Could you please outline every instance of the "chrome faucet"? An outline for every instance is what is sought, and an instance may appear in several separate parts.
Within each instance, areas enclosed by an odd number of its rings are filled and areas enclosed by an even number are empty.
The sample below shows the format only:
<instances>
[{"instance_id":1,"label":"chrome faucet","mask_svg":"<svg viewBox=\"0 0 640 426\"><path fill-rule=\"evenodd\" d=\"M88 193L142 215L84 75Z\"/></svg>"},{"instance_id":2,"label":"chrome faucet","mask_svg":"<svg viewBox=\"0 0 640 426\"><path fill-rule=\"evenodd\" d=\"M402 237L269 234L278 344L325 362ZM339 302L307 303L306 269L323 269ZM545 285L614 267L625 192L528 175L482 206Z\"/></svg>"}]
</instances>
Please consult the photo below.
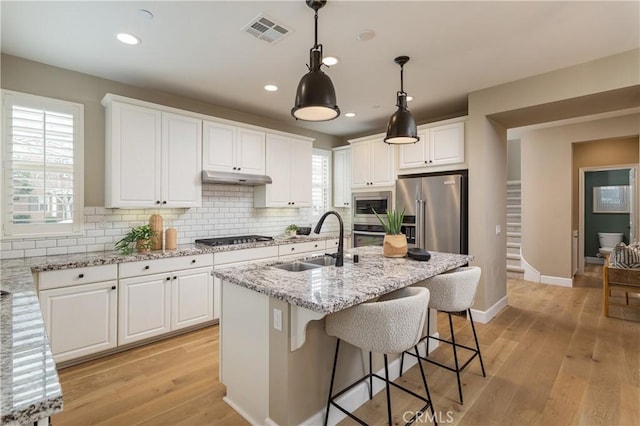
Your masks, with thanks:
<instances>
[{"instance_id":1,"label":"chrome faucet","mask_svg":"<svg viewBox=\"0 0 640 426\"><path fill-rule=\"evenodd\" d=\"M339 224L339 233L338 252L334 255L331 256L336 258L335 267L343 267L344 251L343 243L344 237L344 228L343 221L339 213L335 211L326 211L319 220L314 230L314 234L319 234L324 221L328 215L333 214L338 218Z\"/></svg>"}]
</instances>

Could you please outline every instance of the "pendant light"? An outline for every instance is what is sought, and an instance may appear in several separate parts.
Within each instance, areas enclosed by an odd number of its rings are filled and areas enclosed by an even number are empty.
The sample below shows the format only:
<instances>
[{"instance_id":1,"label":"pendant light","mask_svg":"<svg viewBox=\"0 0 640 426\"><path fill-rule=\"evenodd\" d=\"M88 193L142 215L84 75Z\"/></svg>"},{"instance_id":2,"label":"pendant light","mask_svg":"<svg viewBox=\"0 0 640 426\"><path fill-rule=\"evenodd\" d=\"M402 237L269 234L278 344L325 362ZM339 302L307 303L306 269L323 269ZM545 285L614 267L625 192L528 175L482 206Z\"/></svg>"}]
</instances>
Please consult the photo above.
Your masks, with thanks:
<instances>
[{"instance_id":1,"label":"pendant light","mask_svg":"<svg viewBox=\"0 0 640 426\"><path fill-rule=\"evenodd\" d=\"M397 111L390 117L387 128L387 134L383 142L389 144L408 144L417 142L421 139L417 136L417 130L415 121L411 113L407 108L407 94L403 88L403 66L411 59L407 56L400 56L395 58L395 62L401 67L400 79L401 83L401 89L397 93Z\"/></svg>"},{"instance_id":2,"label":"pendant light","mask_svg":"<svg viewBox=\"0 0 640 426\"><path fill-rule=\"evenodd\" d=\"M309 72L303 76L298 85L295 101L295 105L291 111L292 115L297 119L308 121L326 121L334 119L340 115L340 110L337 104L335 90L330 78L320 69L322 64L323 54L323 48L322 44L318 44L318 10L326 4L327 0L306 0L306 4L315 11L315 40L314 45L310 50L310 63L308 66Z\"/></svg>"}]
</instances>

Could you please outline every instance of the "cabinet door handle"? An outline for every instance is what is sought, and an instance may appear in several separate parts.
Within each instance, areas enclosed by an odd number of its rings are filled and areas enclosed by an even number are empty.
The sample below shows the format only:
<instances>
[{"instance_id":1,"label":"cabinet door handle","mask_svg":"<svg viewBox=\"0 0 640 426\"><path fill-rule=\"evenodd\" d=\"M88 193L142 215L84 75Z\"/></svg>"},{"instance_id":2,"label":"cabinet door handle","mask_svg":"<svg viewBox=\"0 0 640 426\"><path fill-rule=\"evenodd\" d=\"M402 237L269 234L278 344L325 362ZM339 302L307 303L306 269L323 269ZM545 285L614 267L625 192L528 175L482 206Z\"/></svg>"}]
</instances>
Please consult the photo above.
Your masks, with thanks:
<instances>
[{"instance_id":1,"label":"cabinet door handle","mask_svg":"<svg viewBox=\"0 0 640 426\"><path fill-rule=\"evenodd\" d=\"M241 169L239 166L237 170L240 171Z\"/></svg>"},{"instance_id":2,"label":"cabinet door handle","mask_svg":"<svg viewBox=\"0 0 640 426\"><path fill-rule=\"evenodd\" d=\"M177 276L174 276L173 279L176 280L177 278Z\"/></svg>"},{"instance_id":3,"label":"cabinet door handle","mask_svg":"<svg viewBox=\"0 0 640 426\"><path fill-rule=\"evenodd\" d=\"M171 280L171 277L166 277L166 280L169 281Z\"/></svg>"},{"instance_id":4,"label":"cabinet door handle","mask_svg":"<svg viewBox=\"0 0 640 426\"><path fill-rule=\"evenodd\" d=\"M231 168L234 170L237 170L237 168L235 167Z\"/></svg>"},{"instance_id":5,"label":"cabinet door handle","mask_svg":"<svg viewBox=\"0 0 640 426\"><path fill-rule=\"evenodd\" d=\"M167 204L167 201L163 201L162 204L165 205Z\"/></svg>"},{"instance_id":6,"label":"cabinet door handle","mask_svg":"<svg viewBox=\"0 0 640 426\"><path fill-rule=\"evenodd\" d=\"M162 203L158 200L157 199L156 204L160 204Z\"/></svg>"},{"instance_id":7,"label":"cabinet door handle","mask_svg":"<svg viewBox=\"0 0 640 426\"><path fill-rule=\"evenodd\" d=\"M82 273L77 276L80 278L84 278L84 274Z\"/></svg>"},{"instance_id":8,"label":"cabinet door handle","mask_svg":"<svg viewBox=\"0 0 640 426\"><path fill-rule=\"evenodd\" d=\"M111 288L111 290L115 290L116 288L116 287L114 284Z\"/></svg>"},{"instance_id":9,"label":"cabinet door handle","mask_svg":"<svg viewBox=\"0 0 640 426\"><path fill-rule=\"evenodd\" d=\"M150 266L148 265L147 264L144 268L145 270L149 270Z\"/></svg>"}]
</instances>

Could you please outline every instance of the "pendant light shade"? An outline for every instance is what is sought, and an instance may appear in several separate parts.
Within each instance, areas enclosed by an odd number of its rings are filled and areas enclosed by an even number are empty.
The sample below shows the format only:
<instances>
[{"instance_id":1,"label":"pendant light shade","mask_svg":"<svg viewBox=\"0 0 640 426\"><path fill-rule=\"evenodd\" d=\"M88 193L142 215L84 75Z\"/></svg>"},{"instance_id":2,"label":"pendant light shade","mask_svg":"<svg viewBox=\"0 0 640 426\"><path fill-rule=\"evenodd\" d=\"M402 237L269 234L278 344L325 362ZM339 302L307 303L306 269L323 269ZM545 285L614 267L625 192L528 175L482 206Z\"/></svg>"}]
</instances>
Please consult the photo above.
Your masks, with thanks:
<instances>
[{"instance_id":1,"label":"pendant light shade","mask_svg":"<svg viewBox=\"0 0 640 426\"><path fill-rule=\"evenodd\" d=\"M417 135L417 130L415 121L407 106L407 94L403 89L403 68L410 58L406 56L395 57L395 62L401 66L401 89L397 94L397 111L390 117L387 128L387 133L384 142L390 144L408 144L417 142L421 139Z\"/></svg>"},{"instance_id":2,"label":"pendant light shade","mask_svg":"<svg viewBox=\"0 0 640 426\"><path fill-rule=\"evenodd\" d=\"M326 121L334 119L339 116L340 110L337 104L335 90L332 82L329 77L321 70L323 54L323 50L322 45L317 43L318 21L318 10L325 5L327 0L306 0L307 5L315 11L315 41L314 45L310 51L310 57L309 72L303 76L298 85L295 100L295 104L291 111L292 115L297 119L308 121Z\"/></svg>"}]
</instances>

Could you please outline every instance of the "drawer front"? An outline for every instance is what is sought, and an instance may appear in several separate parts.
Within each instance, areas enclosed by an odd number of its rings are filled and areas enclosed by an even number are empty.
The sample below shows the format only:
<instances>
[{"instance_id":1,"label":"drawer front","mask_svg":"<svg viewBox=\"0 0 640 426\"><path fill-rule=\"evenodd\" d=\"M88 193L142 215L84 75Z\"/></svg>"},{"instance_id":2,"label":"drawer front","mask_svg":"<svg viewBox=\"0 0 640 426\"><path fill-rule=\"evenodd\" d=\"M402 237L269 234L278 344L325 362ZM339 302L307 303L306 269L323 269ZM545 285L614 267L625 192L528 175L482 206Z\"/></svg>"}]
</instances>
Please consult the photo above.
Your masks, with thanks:
<instances>
[{"instance_id":1,"label":"drawer front","mask_svg":"<svg viewBox=\"0 0 640 426\"><path fill-rule=\"evenodd\" d=\"M316 240L318 241L313 241L301 243L287 244L279 246L279 256L286 256L295 254L312 252L321 251L325 250L325 240Z\"/></svg>"},{"instance_id":2,"label":"drawer front","mask_svg":"<svg viewBox=\"0 0 640 426\"><path fill-rule=\"evenodd\" d=\"M210 254L199 254L201 255L182 256L160 259L122 263L119 266L120 278L126 278L181 270L199 267L213 266L213 256Z\"/></svg>"},{"instance_id":3,"label":"drawer front","mask_svg":"<svg viewBox=\"0 0 640 426\"><path fill-rule=\"evenodd\" d=\"M278 256L278 246L268 246L266 247L260 247L214 253L214 262L215 266L231 263L259 260Z\"/></svg>"},{"instance_id":4,"label":"drawer front","mask_svg":"<svg viewBox=\"0 0 640 426\"><path fill-rule=\"evenodd\" d=\"M117 264L105 265L75 268L52 271L47 271L38 273L38 288L41 290L66 287L97 282L113 280L117 279Z\"/></svg>"}]
</instances>

